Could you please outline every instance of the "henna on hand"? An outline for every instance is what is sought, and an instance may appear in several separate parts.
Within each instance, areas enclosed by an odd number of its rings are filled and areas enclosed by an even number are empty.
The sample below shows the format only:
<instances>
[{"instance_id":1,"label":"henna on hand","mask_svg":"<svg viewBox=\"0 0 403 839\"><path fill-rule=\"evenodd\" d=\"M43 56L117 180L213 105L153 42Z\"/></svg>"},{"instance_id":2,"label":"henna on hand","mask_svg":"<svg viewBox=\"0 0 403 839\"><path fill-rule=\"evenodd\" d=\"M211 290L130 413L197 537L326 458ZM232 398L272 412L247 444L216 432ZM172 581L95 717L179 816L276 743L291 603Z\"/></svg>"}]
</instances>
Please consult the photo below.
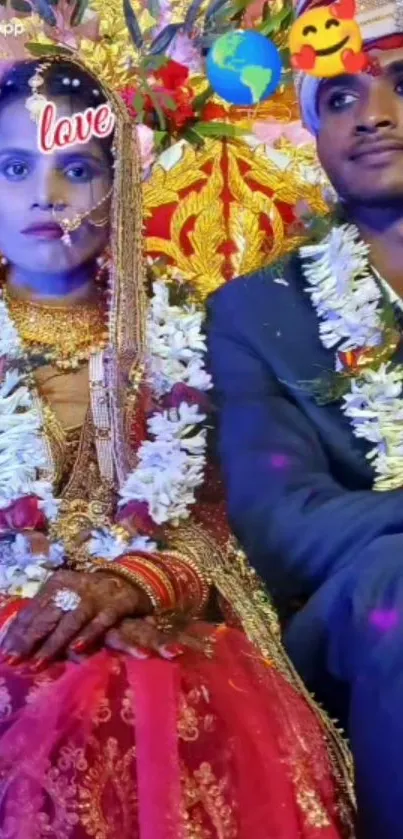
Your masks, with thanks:
<instances>
[{"instance_id":1,"label":"henna on hand","mask_svg":"<svg viewBox=\"0 0 403 839\"><path fill-rule=\"evenodd\" d=\"M91 574L66 570L61 570L54 573L49 580L27 606L23 608L10 627L0 646L0 652L12 658L15 662L33 656L38 667L65 652L69 646L82 650L103 638L108 630L117 625L127 616L151 614L152 606L145 593L127 580L106 572ZM64 612L54 603L55 594L61 589L67 589L75 592L81 598L78 607L72 611Z\"/></svg>"},{"instance_id":2,"label":"henna on hand","mask_svg":"<svg viewBox=\"0 0 403 839\"><path fill-rule=\"evenodd\" d=\"M154 617L138 618L127 618L123 619L120 624L112 629L106 634L105 643L107 647L126 653L136 658L145 659L155 654L167 659L173 659L187 650L191 650L206 653L206 640L192 631L192 623L185 625L183 621L174 623L169 631L164 631L159 628L159 619Z\"/></svg>"}]
</instances>

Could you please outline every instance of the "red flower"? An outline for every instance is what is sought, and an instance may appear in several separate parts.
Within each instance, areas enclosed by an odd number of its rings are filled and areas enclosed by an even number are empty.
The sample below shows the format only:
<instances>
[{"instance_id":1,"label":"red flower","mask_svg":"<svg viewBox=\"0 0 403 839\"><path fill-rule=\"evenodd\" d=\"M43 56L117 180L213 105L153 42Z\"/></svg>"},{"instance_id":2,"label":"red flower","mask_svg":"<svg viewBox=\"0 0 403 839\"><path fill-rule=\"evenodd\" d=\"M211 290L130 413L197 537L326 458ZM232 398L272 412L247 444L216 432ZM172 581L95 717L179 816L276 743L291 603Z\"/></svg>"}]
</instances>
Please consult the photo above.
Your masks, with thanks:
<instances>
[{"instance_id":1,"label":"red flower","mask_svg":"<svg viewBox=\"0 0 403 839\"><path fill-rule=\"evenodd\" d=\"M175 91L176 110L164 109L167 117L169 120L173 128L178 130L195 117L195 113L193 109L193 95L191 91L186 89Z\"/></svg>"},{"instance_id":2,"label":"red flower","mask_svg":"<svg viewBox=\"0 0 403 839\"><path fill-rule=\"evenodd\" d=\"M187 68L172 60L154 75L156 82L152 85L153 97L148 93L142 96L143 121L152 127L155 123L155 105L153 98L157 100L165 116L169 122L171 129L178 130L195 117L193 106L194 95L192 90L185 85L189 72ZM127 86L119 92L126 105L129 115L135 120L138 116L138 112L134 104L137 91L135 87ZM167 101L168 96L175 104L172 108Z\"/></svg>"},{"instance_id":3,"label":"red flower","mask_svg":"<svg viewBox=\"0 0 403 839\"><path fill-rule=\"evenodd\" d=\"M220 120L228 118L228 111L224 107L213 102L207 102L202 111L200 117L202 121L208 122L216 120Z\"/></svg>"},{"instance_id":4,"label":"red flower","mask_svg":"<svg viewBox=\"0 0 403 839\"><path fill-rule=\"evenodd\" d=\"M178 88L182 87L188 79L189 71L187 67L171 59L170 61L157 71L156 71L154 75L162 84L167 91L174 91Z\"/></svg>"},{"instance_id":5,"label":"red flower","mask_svg":"<svg viewBox=\"0 0 403 839\"><path fill-rule=\"evenodd\" d=\"M176 383L170 392L163 397L162 403L163 409L179 408L180 404L184 402L190 406L193 405L198 405L204 412L212 410L211 409L210 401L207 394L189 386L184 383Z\"/></svg>"},{"instance_id":6,"label":"red flower","mask_svg":"<svg viewBox=\"0 0 403 839\"><path fill-rule=\"evenodd\" d=\"M16 531L23 530L44 530L46 526L46 518L40 508L38 499L34 496L30 496L18 499L14 502L8 508L0 510L0 532Z\"/></svg>"}]
</instances>

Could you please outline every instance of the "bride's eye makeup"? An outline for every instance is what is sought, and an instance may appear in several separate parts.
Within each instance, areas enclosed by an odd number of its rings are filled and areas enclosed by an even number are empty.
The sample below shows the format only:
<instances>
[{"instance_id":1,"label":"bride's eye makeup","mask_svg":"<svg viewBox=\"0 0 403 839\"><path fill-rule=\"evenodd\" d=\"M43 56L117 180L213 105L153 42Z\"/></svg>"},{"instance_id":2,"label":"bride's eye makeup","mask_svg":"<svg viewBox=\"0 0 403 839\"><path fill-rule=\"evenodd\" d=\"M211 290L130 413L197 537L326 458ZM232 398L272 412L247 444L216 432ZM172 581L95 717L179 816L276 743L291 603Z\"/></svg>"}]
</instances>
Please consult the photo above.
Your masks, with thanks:
<instances>
[{"instance_id":1,"label":"bride's eye makeup","mask_svg":"<svg viewBox=\"0 0 403 839\"><path fill-rule=\"evenodd\" d=\"M33 162L30 155L26 155L17 153L6 154L0 155L0 175L6 179L7 181L14 182L25 180L33 170Z\"/></svg>"},{"instance_id":2,"label":"bride's eye makeup","mask_svg":"<svg viewBox=\"0 0 403 839\"><path fill-rule=\"evenodd\" d=\"M95 179L100 177L105 173L105 169L101 161L92 155L76 155L63 160L59 162L57 168L70 183L79 184L83 184L88 183Z\"/></svg>"},{"instance_id":3,"label":"bride's eye makeup","mask_svg":"<svg viewBox=\"0 0 403 839\"><path fill-rule=\"evenodd\" d=\"M72 184L86 184L105 175L106 170L105 165L101 159L92 154L84 154L64 155L55 161L55 171ZM0 177L4 178L9 182L17 182L25 180L29 175L33 173L36 165L35 155L19 150L11 150L7 152L0 153Z\"/></svg>"}]
</instances>

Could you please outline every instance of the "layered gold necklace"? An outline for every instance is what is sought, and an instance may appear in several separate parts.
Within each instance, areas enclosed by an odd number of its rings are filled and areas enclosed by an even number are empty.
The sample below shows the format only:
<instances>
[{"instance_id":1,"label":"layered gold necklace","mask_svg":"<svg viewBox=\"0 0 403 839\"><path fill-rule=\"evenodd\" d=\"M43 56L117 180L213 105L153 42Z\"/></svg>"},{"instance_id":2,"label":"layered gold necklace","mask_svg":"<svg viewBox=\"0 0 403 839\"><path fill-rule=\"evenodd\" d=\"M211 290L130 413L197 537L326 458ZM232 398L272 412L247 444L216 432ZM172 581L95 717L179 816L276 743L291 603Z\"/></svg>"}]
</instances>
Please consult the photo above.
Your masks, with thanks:
<instances>
[{"instance_id":1,"label":"layered gold necklace","mask_svg":"<svg viewBox=\"0 0 403 839\"><path fill-rule=\"evenodd\" d=\"M3 286L2 294L10 315L17 329L25 351L32 361L39 360L66 371L77 369L83 362L89 360L90 354L105 347L109 338L106 325L106 306L103 299L71 307L54 306L19 298L12 295L7 286Z\"/></svg>"}]
</instances>

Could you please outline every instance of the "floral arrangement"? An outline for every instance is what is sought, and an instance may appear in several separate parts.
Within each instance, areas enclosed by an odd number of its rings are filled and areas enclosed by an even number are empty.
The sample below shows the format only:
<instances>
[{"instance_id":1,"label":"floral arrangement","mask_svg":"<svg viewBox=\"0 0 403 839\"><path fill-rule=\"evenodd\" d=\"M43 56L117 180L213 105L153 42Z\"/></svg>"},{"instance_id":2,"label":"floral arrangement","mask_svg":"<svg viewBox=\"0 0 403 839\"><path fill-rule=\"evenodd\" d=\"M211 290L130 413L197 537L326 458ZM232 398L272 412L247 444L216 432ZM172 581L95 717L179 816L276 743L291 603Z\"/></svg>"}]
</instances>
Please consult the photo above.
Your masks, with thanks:
<instances>
[{"instance_id":1,"label":"floral arrangement","mask_svg":"<svg viewBox=\"0 0 403 839\"><path fill-rule=\"evenodd\" d=\"M88 553L104 559L114 559L125 550L154 550L162 525L175 524L188 517L204 478L208 404L206 392L212 384L203 363L205 347L202 331L202 315L191 302L180 306L170 299L170 291L162 279L155 283L148 321L148 360L146 380L149 388L145 436L137 451L137 465L121 488L120 497L121 519L129 514L139 534L130 542L123 542L120 536L108 531L94 531ZM0 593L33 596L52 570L61 564L64 553L62 543L53 543L49 556L33 555L24 536L7 538L7 530L42 529L57 518L58 502L54 496L51 479L47 476L49 464L47 456L40 402L29 374L30 366L3 298L0 302L0 358L7 359L7 369L3 366L0 394L0 519L3 537L0 547L1 562Z\"/></svg>"},{"instance_id":2,"label":"floral arrangement","mask_svg":"<svg viewBox=\"0 0 403 839\"><path fill-rule=\"evenodd\" d=\"M216 37L233 29L252 26L276 42L282 55L284 67L283 80L286 85L293 77L288 68L287 33L292 17L292 0L285 0L279 9L277 0L267 3L260 0L211 0L207 5L203 0L175 3L168 0L153 0L147 5L137 0L119 0L108 5L102 0L1 0L0 5L0 22L11 22L16 16L25 23L25 31L17 37L8 38L0 36L0 60L8 62L50 53L69 54L79 52L87 66L101 80L120 92L135 123L141 127L140 140L145 149L144 157L149 165L157 154L182 138L196 146L201 146L207 138L237 138L245 134L247 129L236 123L232 107L215 96L204 74L204 58Z\"/></svg>"},{"instance_id":3,"label":"floral arrangement","mask_svg":"<svg viewBox=\"0 0 403 839\"><path fill-rule=\"evenodd\" d=\"M340 400L343 413L350 419L355 436L367 441L371 446L367 456L373 466L375 474L374 489L381 491L401 487L403 471L403 365L394 363L392 359L400 340L391 303L390 292L380 278L375 276L369 262L369 248L361 240L358 230L352 225L335 226L321 243L302 247L300 251L307 290L318 315L320 340L327 349L335 348L334 374L330 382L320 381L313 385L323 403L335 399Z\"/></svg>"}]
</instances>

